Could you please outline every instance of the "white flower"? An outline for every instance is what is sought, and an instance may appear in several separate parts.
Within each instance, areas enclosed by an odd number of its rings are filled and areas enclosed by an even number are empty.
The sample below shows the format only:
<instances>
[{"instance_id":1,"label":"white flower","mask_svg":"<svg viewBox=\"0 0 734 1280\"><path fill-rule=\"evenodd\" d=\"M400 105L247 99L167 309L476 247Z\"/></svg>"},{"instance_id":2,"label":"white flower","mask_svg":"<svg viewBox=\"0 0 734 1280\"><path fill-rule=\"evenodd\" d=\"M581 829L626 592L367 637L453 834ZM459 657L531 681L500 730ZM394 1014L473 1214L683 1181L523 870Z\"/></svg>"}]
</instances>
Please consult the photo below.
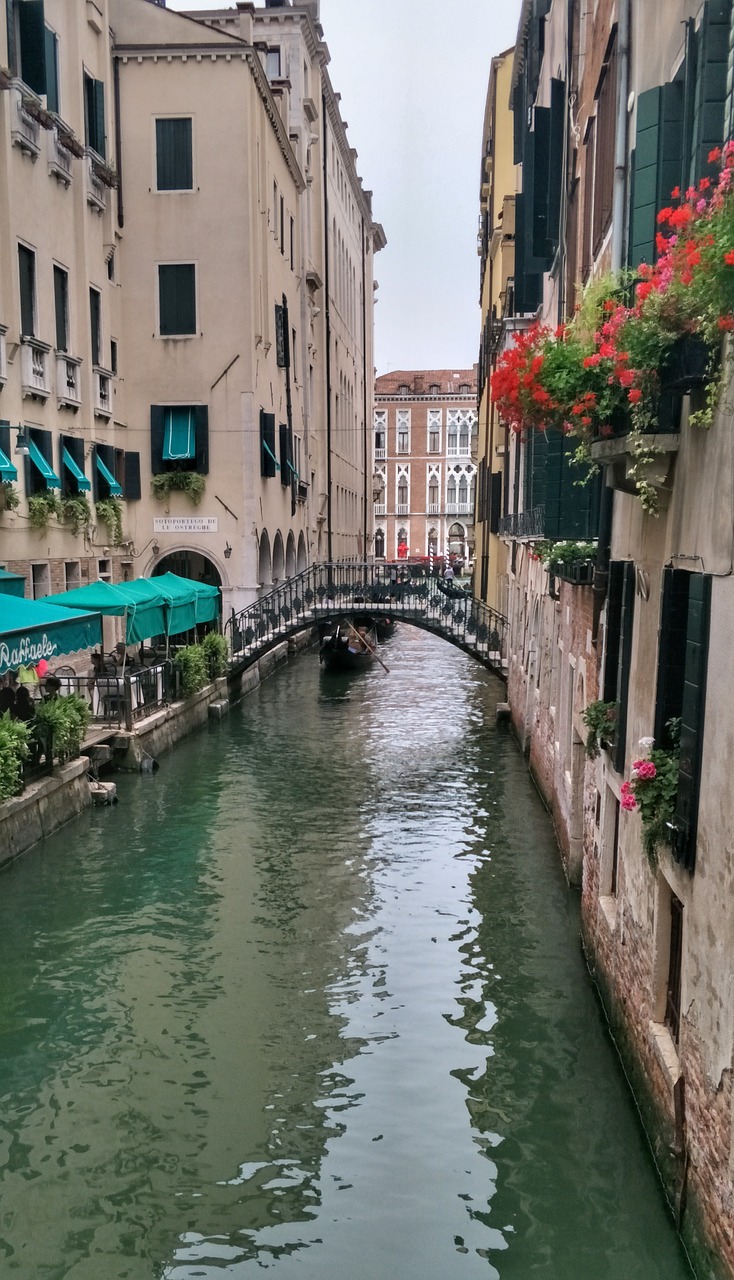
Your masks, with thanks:
<instances>
[{"instance_id":1,"label":"white flower","mask_svg":"<svg viewBox=\"0 0 734 1280\"><path fill-rule=\"evenodd\" d=\"M653 746L655 741L654 737L642 737L639 741L638 745L645 748L649 748Z\"/></svg>"}]
</instances>

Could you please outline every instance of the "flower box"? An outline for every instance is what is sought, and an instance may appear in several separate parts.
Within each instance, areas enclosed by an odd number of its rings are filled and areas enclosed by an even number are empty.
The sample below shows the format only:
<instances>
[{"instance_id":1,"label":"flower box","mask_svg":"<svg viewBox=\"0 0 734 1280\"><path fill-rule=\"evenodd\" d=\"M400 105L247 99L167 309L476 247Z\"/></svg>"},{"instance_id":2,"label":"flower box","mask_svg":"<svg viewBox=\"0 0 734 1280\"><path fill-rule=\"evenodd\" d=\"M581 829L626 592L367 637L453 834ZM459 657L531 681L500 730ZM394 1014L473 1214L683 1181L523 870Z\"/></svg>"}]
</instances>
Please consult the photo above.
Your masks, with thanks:
<instances>
[{"instance_id":1,"label":"flower box","mask_svg":"<svg viewBox=\"0 0 734 1280\"><path fill-rule=\"evenodd\" d=\"M711 347L700 337L694 334L685 334L676 340L671 347L661 371L661 382L664 389L686 394L705 385L709 381L713 355Z\"/></svg>"},{"instance_id":2,"label":"flower box","mask_svg":"<svg viewBox=\"0 0 734 1280\"><path fill-rule=\"evenodd\" d=\"M572 585L589 585L593 584L594 568L594 560L589 560L564 562L558 561L551 563L549 571L555 577Z\"/></svg>"}]
</instances>

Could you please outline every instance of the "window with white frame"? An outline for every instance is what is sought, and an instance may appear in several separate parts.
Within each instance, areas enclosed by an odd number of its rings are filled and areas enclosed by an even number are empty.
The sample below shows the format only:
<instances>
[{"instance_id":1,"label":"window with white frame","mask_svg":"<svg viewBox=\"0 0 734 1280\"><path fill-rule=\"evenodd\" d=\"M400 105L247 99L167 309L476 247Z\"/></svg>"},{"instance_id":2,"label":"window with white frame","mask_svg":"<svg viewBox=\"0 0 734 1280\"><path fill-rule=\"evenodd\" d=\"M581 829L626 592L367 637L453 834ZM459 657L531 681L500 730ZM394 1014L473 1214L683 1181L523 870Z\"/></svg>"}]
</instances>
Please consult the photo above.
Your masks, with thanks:
<instances>
[{"instance_id":1,"label":"window with white frame","mask_svg":"<svg viewBox=\"0 0 734 1280\"><path fill-rule=\"evenodd\" d=\"M398 467L396 485L397 515L404 515L408 514L409 508L409 472L407 467Z\"/></svg>"},{"instance_id":2,"label":"window with white frame","mask_svg":"<svg viewBox=\"0 0 734 1280\"><path fill-rule=\"evenodd\" d=\"M428 514L438 514L440 509L440 479L438 469L429 469L428 478Z\"/></svg>"},{"instance_id":3,"label":"window with white frame","mask_svg":"<svg viewBox=\"0 0 734 1280\"><path fill-rule=\"evenodd\" d=\"M375 410L373 418L375 458L379 459L386 457L387 445L387 410Z\"/></svg>"},{"instance_id":4,"label":"window with white frame","mask_svg":"<svg viewBox=\"0 0 734 1280\"><path fill-rule=\"evenodd\" d=\"M410 430L411 414L410 410L397 410L396 415L396 425L397 453L408 453L410 448Z\"/></svg>"},{"instance_id":5,"label":"window with white frame","mask_svg":"<svg viewBox=\"0 0 734 1280\"><path fill-rule=\"evenodd\" d=\"M469 456L471 449L471 437L477 418L475 410L454 409L447 412L448 456Z\"/></svg>"},{"instance_id":6,"label":"window with white frame","mask_svg":"<svg viewBox=\"0 0 734 1280\"><path fill-rule=\"evenodd\" d=\"M428 453L439 453L441 446L442 409L429 409L427 415Z\"/></svg>"}]
</instances>

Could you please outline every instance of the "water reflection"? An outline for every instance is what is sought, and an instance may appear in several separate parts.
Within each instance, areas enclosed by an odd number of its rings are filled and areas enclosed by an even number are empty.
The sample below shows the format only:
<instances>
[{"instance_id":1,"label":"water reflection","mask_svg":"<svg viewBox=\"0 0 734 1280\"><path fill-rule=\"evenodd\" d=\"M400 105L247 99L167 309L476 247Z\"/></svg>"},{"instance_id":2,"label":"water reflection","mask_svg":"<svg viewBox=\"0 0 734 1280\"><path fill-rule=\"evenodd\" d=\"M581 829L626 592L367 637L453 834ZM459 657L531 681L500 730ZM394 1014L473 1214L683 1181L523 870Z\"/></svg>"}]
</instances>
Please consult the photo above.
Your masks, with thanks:
<instances>
[{"instance_id":1,"label":"water reflection","mask_svg":"<svg viewBox=\"0 0 734 1280\"><path fill-rule=\"evenodd\" d=\"M678 1280L687 1273L578 955L576 919L560 876L550 828L512 743L493 729L497 693L481 670L440 642L404 627L391 645L389 677L377 665L359 679L321 679L315 654L279 673L229 717L183 744L155 777L122 780L120 807L88 813L2 877L0 909L0 1052L0 1252L3 1274L23 1280L183 1280L270 1272L316 1280L444 1280L449 1277L559 1280Z\"/></svg>"}]
</instances>

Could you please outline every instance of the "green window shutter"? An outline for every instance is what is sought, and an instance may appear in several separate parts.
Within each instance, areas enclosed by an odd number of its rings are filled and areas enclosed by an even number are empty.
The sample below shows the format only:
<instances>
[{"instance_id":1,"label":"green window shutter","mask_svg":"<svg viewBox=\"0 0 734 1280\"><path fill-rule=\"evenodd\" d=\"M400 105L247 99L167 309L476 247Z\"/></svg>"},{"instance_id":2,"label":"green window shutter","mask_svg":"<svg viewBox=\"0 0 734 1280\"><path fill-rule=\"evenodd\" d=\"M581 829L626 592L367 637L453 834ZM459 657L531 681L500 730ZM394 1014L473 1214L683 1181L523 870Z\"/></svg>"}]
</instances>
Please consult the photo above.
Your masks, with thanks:
<instances>
[{"instance_id":1,"label":"green window shutter","mask_svg":"<svg viewBox=\"0 0 734 1280\"><path fill-rule=\"evenodd\" d=\"M192 141L192 118L158 118L156 122L156 146L157 190L191 190L193 186Z\"/></svg>"},{"instance_id":2,"label":"green window shutter","mask_svg":"<svg viewBox=\"0 0 734 1280\"><path fill-rule=\"evenodd\" d=\"M564 140L566 113L566 85L564 80L553 78L551 84L548 207L547 235L549 256L554 255L559 244L561 199L564 173Z\"/></svg>"},{"instance_id":3,"label":"green window shutter","mask_svg":"<svg viewBox=\"0 0 734 1280\"><path fill-rule=\"evenodd\" d=\"M12 75L17 74L16 47L15 28L15 5L14 0L5 0L6 16L7 41L8 55L8 69Z\"/></svg>"},{"instance_id":4,"label":"green window shutter","mask_svg":"<svg viewBox=\"0 0 734 1280\"><path fill-rule=\"evenodd\" d=\"M22 244L18 248L21 322L21 334L25 336L35 336L35 253Z\"/></svg>"},{"instance_id":5,"label":"green window shutter","mask_svg":"<svg viewBox=\"0 0 734 1280\"><path fill-rule=\"evenodd\" d=\"M281 472L280 476L282 485L287 486L290 482L291 477L289 465L290 457L289 453L288 426L282 423L279 426L279 446L280 466Z\"/></svg>"},{"instance_id":6,"label":"green window shutter","mask_svg":"<svg viewBox=\"0 0 734 1280\"><path fill-rule=\"evenodd\" d=\"M727 94L727 81L732 0L706 0L698 35L698 49L690 176L690 183L695 185L702 176L713 176L718 170L708 164L708 155L712 148L722 144L724 133L724 117Z\"/></svg>"},{"instance_id":7,"label":"green window shutter","mask_svg":"<svg viewBox=\"0 0 734 1280\"><path fill-rule=\"evenodd\" d=\"M275 453L275 416L261 409L260 414L261 471L263 477L271 478L275 476L278 465Z\"/></svg>"},{"instance_id":8,"label":"green window shutter","mask_svg":"<svg viewBox=\"0 0 734 1280\"><path fill-rule=\"evenodd\" d=\"M658 659L654 734L656 745L668 749L672 744L665 726L670 719L681 717L684 682L689 589L692 577L689 572L666 567L664 572L658 647Z\"/></svg>"},{"instance_id":9,"label":"green window shutter","mask_svg":"<svg viewBox=\"0 0 734 1280\"><path fill-rule=\"evenodd\" d=\"M102 81L93 80L94 139L92 146L102 159L106 159L104 85Z\"/></svg>"},{"instance_id":10,"label":"green window shutter","mask_svg":"<svg viewBox=\"0 0 734 1280\"><path fill-rule=\"evenodd\" d=\"M630 246L630 264L634 269L642 262L653 263L659 186L659 143L662 91L661 85L640 93L637 104L637 122L634 158L634 185L631 215Z\"/></svg>"},{"instance_id":11,"label":"green window shutter","mask_svg":"<svg viewBox=\"0 0 734 1280\"><path fill-rule=\"evenodd\" d=\"M98 290L91 287L89 291L90 309L91 349L93 366L99 367L101 363L101 296Z\"/></svg>"},{"instance_id":12,"label":"green window shutter","mask_svg":"<svg viewBox=\"0 0 734 1280\"><path fill-rule=\"evenodd\" d=\"M616 701L617 677L619 654L622 592L624 575L624 563L618 561L610 562L608 584L605 646L605 662L603 690L603 701L612 702Z\"/></svg>"},{"instance_id":13,"label":"green window shutter","mask_svg":"<svg viewBox=\"0 0 734 1280\"><path fill-rule=\"evenodd\" d=\"M530 248L533 257L541 264L539 269L544 270L550 265L548 235L550 167L551 112L548 108L536 106L534 110L534 161L532 173L532 211L531 230L532 238Z\"/></svg>"},{"instance_id":14,"label":"green window shutter","mask_svg":"<svg viewBox=\"0 0 734 1280\"><path fill-rule=\"evenodd\" d=\"M165 431L165 407L161 405L151 405L151 471L153 475L159 474L164 471L163 454Z\"/></svg>"},{"instance_id":15,"label":"green window shutter","mask_svg":"<svg viewBox=\"0 0 734 1280\"><path fill-rule=\"evenodd\" d=\"M277 367L289 367L290 359L287 306L275 304L275 331Z\"/></svg>"},{"instance_id":16,"label":"green window shutter","mask_svg":"<svg viewBox=\"0 0 734 1280\"><path fill-rule=\"evenodd\" d=\"M46 33L43 0L22 0L18 7L18 29L20 40L20 74L25 84L37 94L44 95L47 89L46 70Z\"/></svg>"},{"instance_id":17,"label":"green window shutter","mask_svg":"<svg viewBox=\"0 0 734 1280\"><path fill-rule=\"evenodd\" d=\"M196 455L195 460L196 470L199 474L206 475L209 471L209 442L208 405L196 405L195 409L196 435Z\"/></svg>"},{"instance_id":18,"label":"green window shutter","mask_svg":"<svg viewBox=\"0 0 734 1280\"><path fill-rule=\"evenodd\" d=\"M619 636L616 688L617 715L613 756L614 767L620 773L624 772L625 765L629 678L631 665L636 577L634 562L623 562L620 601Z\"/></svg>"},{"instance_id":19,"label":"green window shutter","mask_svg":"<svg viewBox=\"0 0 734 1280\"><path fill-rule=\"evenodd\" d=\"M59 113L59 87L58 64L58 39L55 33L50 28L45 27L45 54L47 107L49 111Z\"/></svg>"},{"instance_id":20,"label":"green window shutter","mask_svg":"<svg viewBox=\"0 0 734 1280\"><path fill-rule=\"evenodd\" d=\"M53 269L54 287L55 317L56 337L56 347L58 351L68 352L68 334L67 330L68 308L68 276L66 271L55 265Z\"/></svg>"},{"instance_id":21,"label":"green window shutter","mask_svg":"<svg viewBox=\"0 0 734 1280\"><path fill-rule=\"evenodd\" d=\"M697 825L704 724L712 579L710 575L691 574L688 601L684 682L681 715L680 760L673 846L674 857L689 870L693 870L695 863Z\"/></svg>"},{"instance_id":22,"label":"green window shutter","mask_svg":"<svg viewBox=\"0 0 734 1280\"><path fill-rule=\"evenodd\" d=\"M159 305L160 335L165 336L178 336L196 333L196 276L194 264L167 264L159 266Z\"/></svg>"},{"instance_id":23,"label":"green window shutter","mask_svg":"<svg viewBox=\"0 0 734 1280\"><path fill-rule=\"evenodd\" d=\"M141 487L140 456L139 452L125 451L124 458L124 496L126 500L137 500L141 498Z\"/></svg>"},{"instance_id":24,"label":"green window shutter","mask_svg":"<svg viewBox=\"0 0 734 1280\"><path fill-rule=\"evenodd\" d=\"M515 309L516 315L536 311L542 296L542 280L540 274L527 265L527 259L525 250L526 240L526 200L521 192L515 197L515 246L514 269Z\"/></svg>"},{"instance_id":25,"label":"green window shutter","mask_svg":"<svg viewBox=\"0 0 734 1280\"><path fill-rule=\"evenodd\" d=\"M661 101L658 184L657 199L658 209L670 204L672 190L681 184L681 177L683 165L683 147L685 104L685 87L683 78L664 84L661 88Z\"/></svg>"}]
</instances>

